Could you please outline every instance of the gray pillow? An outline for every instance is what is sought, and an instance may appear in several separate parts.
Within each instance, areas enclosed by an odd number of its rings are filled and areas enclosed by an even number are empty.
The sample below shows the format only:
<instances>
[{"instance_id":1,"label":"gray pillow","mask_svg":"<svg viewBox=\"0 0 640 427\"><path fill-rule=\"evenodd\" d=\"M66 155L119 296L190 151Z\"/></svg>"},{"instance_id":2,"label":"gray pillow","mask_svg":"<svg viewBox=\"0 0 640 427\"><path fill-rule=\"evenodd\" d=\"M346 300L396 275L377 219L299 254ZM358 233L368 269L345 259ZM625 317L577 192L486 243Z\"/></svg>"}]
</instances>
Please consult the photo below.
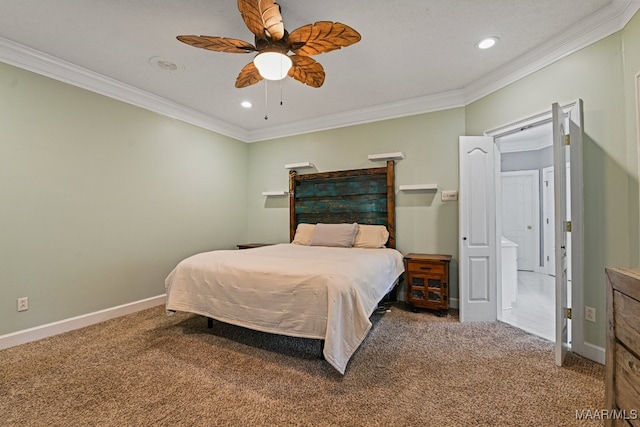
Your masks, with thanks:
<instances>
[{"instance_id":1,"label":"gray pillow","mask_svg":"<svg viewBox=\"0 0 640 427\"><path fill-rule=\"evenodd\" d=\"M358 230L358 223L348 224L327 224L319 223L315 226L313 235L310 244L312 246L346 247L352 247Z\"/></svg>"}]
</instances>

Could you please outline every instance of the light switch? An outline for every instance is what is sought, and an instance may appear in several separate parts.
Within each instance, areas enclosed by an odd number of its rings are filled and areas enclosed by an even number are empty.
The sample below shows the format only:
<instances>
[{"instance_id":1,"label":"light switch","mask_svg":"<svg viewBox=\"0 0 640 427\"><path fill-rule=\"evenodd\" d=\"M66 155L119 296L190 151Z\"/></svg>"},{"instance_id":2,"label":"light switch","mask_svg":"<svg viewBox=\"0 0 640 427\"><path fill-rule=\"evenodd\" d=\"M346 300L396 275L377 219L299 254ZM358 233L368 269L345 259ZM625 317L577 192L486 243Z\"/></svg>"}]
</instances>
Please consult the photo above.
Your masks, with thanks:
<instances>
[{"instance_id":1,"label":"light switch","mask_svg":"<svg viewBox=\"0 0 640 427\"><path fill-rule=\"evenodd\" d=\"M442 191L441 196L441 200L444 201L454 201L458 200L458 191L454 190L449 190L447 191Z\"/></svg>"}]
</instances>

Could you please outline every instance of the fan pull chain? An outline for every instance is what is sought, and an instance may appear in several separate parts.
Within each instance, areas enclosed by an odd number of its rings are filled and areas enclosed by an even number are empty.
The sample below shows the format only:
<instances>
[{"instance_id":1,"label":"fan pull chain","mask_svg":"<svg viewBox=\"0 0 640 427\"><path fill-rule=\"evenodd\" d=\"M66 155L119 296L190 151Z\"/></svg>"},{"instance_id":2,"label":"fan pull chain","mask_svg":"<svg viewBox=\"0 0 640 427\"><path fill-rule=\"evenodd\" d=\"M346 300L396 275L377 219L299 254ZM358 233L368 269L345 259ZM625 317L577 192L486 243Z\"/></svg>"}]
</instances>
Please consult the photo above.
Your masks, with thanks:
<instances>
[{"instance_id":1,"label":"fan pull chain","mask_svg":"<svg viewBox=\"0 0 640 427\"><path fill-rule=\"evenodd\" d=\"M283 103L283 88L282 79L280 82L280 104L282 107Z\"/></svg>"},{"instance_id":2,"label":"fan pull chain","mask_svg":"<svg viewBox=\"0 0 640 427\"><path fill-rule=\"evenodd\" d=\"M267 115L268 109L268 94L267 85L267 81L265 78L265 115L264 119L267 120L268 120L268 113Z\"/></svg>"}]
</instances>

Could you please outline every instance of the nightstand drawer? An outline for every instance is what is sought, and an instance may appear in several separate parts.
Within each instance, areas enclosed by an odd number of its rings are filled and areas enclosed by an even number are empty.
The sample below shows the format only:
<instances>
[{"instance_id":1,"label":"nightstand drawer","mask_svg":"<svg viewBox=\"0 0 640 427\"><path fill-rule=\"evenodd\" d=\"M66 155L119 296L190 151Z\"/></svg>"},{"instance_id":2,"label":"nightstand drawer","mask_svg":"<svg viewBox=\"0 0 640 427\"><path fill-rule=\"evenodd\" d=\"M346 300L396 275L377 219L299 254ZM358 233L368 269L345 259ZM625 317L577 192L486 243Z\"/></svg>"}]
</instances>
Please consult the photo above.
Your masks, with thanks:
<instances>
[{"instance_id":1,"label":"nightstand drawer","mask_svg":"<svg viewBox=\"0 0 640 427\"><path fill-rule=\"evenodd\" d=\"M445 265L441 263L436 264L420 262L410 261L408 264L408 271L418 273L441 274L445 274Z\"/></svg>"}]
</instances>

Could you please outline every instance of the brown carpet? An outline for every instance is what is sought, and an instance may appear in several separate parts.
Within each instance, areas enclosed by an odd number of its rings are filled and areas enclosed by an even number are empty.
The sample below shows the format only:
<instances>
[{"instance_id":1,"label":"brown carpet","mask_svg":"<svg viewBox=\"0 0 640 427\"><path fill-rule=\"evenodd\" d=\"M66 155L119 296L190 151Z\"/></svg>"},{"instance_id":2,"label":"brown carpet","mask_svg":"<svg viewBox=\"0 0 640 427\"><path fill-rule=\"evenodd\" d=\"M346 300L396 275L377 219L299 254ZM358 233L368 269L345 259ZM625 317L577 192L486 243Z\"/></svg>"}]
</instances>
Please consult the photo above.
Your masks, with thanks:
<instances>
[{"instance_id":1,"label":"brown carpet","mask_svg":"<svg viewBox=\"0 0 640 427\"><path fill-rule=\"evenodd\" d=\"M205 318L182 313L166 317L162 306L44 340L0 351L0 425L9 426L254 426L258 425L333 426L552 426L601 425L598 421L577 421L575 411L603 409L604 402L603 366L570 354L567 367L557 368L553 362L553 344L502 323L460 324L455 316L439 318L428 312L412 313L397 305L389 313L373 315L374 328L351 360L344 377L319 358L320 342L260 333L217 322L208 331Z\"/></svg>"}]
</instances>

